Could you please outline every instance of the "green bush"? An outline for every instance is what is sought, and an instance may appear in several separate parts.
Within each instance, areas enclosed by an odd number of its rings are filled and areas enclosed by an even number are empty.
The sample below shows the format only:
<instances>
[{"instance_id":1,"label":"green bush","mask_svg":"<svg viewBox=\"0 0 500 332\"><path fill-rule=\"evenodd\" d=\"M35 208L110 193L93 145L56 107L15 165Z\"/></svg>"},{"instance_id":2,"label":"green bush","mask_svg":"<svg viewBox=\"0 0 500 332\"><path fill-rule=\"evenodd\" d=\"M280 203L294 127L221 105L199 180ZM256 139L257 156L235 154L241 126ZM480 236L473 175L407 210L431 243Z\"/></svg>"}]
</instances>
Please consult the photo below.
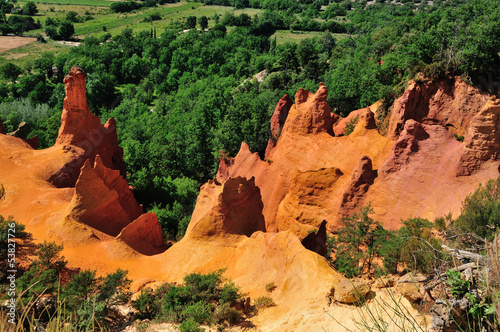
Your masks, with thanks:
<instances>
[{"instance_id":1,"label":"green bush","mask_svg":"<svg viewBox=\"0 0 500 332\"><path fill-rule=\"evenodd\" d=\"M255 299L254 304L257 308L262 308L275 306L275 304L274 300L270 297L267 297L263 296Z\"/></svg>"},{"instance_id":2,"label":"green bush","mask_svg":"<svg viewBox=\"0 0 500 332\"><path fill-rule=\"evenodd\" d=\"M500 177L488 181L484 186L480 184L474 193L467 196L463 203L460 216L455 220L452 221L452 225L462 231L476 234L491 241L494 236L495 230L500 229Z\"/></svg>"},{"instance_id":3,"label":"green bush","mask_svg":"<svg viewBox=\"0 0 500 332\"><path fill-rule=\"evenodd\" d=\"M379 222L372 219L370 216L373 212L369 204L359 209L361 210L352 216L343 218L341 222L344 226L336 231L333 238L328 240L329 245L335 250L335 257L334 264L338 271L349 277L353 277L364 271L370 272L373 267L373 262L375 258L381 256L381 249L383 245L387 240L389 236L389 232L383 228Z\"/></svg>"}]
</instances>

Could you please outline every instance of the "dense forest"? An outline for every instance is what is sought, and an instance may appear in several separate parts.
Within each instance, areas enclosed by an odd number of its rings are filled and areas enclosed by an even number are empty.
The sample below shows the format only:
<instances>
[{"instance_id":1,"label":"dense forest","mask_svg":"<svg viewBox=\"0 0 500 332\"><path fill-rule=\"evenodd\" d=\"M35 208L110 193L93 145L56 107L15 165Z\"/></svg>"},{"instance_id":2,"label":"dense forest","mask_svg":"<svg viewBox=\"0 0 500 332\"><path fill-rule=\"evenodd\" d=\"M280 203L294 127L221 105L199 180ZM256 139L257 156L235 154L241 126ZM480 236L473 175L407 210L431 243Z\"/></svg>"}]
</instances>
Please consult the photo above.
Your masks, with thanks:
<instances>
[{"instance_id":1,"label":"dense forest","mask_svg":"<svg viewBox=\"0 0 500 332\"><path fill-rule=\"evenodd\" d=\"M38 135L41 149L51 146L57 137L64 94L63 78L72 66L78 65L88 73L87 85L88 101L92 111L104 120L112 116L118 121L119 144L123 147L129 182L135 189L135 195L147 209L157 213L166 238L174 240L182 236L186 228L201 184L215 175L220 149L232 156L236 154L242 141L247 142L253 151L263 153L269 136L269 120L278 100L286 93L293 96L300 87L315 91L321 81L329 88L328 101L333 111L341 116L382 99L386 108L403 91L407 81L417 76L423 79L460 75L468 82L488 90L500 75L500 39L491 36L500 36L500 3L496 0L457 0L422 2L387 3L378 0L372 5L365 2L311 1L205 0L206 4L261 8L261 12L253 16L232 13L198 20L187 19L184 26L175 25L164 31L134 31L127 28L117 35L105 34L99 38L90 35L85 37L82 44L63 54L45 53L22 68L10 63L0 66L0 117L9 131L15 130L21 121L26 121L33 129L31 136ZM278 29L323 31L321 35L294 43L278 44L273 34ZM262 83L251 77L265 70L266 75ZM207 20L213 21L211 29L206 29Z\"/></svg>"}]
</instances>

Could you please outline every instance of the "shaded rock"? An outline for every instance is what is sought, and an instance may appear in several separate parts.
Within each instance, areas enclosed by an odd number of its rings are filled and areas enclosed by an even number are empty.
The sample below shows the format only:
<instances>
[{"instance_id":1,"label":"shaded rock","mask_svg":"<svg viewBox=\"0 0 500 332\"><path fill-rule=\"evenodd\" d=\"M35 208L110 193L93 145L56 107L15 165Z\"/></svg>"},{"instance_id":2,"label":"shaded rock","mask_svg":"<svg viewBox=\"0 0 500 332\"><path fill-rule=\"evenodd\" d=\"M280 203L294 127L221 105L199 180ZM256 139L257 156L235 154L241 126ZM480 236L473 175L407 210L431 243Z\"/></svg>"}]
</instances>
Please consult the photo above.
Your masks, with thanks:
<instances>
[{"instance_id":1,"label":"shaded rock","mask_svg":"<svg viewBox=\"0 0 500 332\"><path fill-rule=\"evenodd\" d=\"M322 83L320 83L320 87L315 94L301 88L296 94L295 99L295 103L290 109L287 119L283 128L283 131L289 131L298 134L306 135L307 134L315 134L325 132L333 135L333 122L330 108L326 100L327 96L327 87Z\"/></svg>"},{"instance_id":2,"label":"shaded rock","mask_svg":"<svg viewBox=\"0 0 500 332\"><path fill-rule=\"evenodd\" d=\"M408 273L399 279L396 284L396 290L408 300L411 302L415 302L423 299L424 296L423 283L426 279L426 277L420 274Z\"/></svg>"},{"instance_id":3,"label":"shaded rock","mask_svg":"<svg viewBox=\"0 0 500 332\"><path fill-rule=\"evenodd\" d=\"M276 141L280 135L288 115L290 109L293 104L293 102L286 93L279 101L273 114L271 118L271 123L270 127L271 133L271 139Z\"/></svg>"},{"instance_id":4,"label":"shaded rock","mask_svg":"<svg viewBox=\"0 0 500 332\"><path fill-rule=\"evenodd\" d=\"M392 276L380 276L382 277L378 277L373 284L373 287L376 288L380 289L381 288L388 288L393 286L395 282L394 277Z\"/></svg>"},{"instance_id":5,"label":"shaded rock","mask_svg":"<svg viewBox=\"0 0 500 332\"><path fill-rule=\"evenodd\" d=\"M80 168L87 159L93 163L96 155L100 155L103 163L106 167L120 171L120 175L126 177L125 166L123 159L123 150L118 146L116 128L116 122L112 117L103 125L98 117L92 114L86 100L86 88L85 81L87 76L82 68L74 66L64 80L66 93L63 106L63 111L61 117L61 125L55 145L74 146L79 153L79 157L69 163L59 172L51 176L49 181L57 187L73 187L78 177Z\"/></svg>"},{"instance_id":6,"label":"shaded rock","mask_svg":"<svg viewBox=\"0 0 500 332\"><path fill-rule=\"evenodd\" d=\"M162 231L155 213L146 213L123 228L117 238L123 241L135 250L143 254L148 255L157 254L167 249L163 242L163 236Z\"/></svg>"},{"instance_id":7,"label":"shaded rock","mask_svg":"<svg viewBox=\"0 0 500 332\"><path fill-rule=\"evenodd\" d=\"M464 138L464 145L457 171L457 175L470 175L480 167L482 163L490 159L498 159L500 156L500 100L494 98L489 100L481 110L472 120L469 128Z\"/></svg>"},{"instance_id":8,"label":"shaded rock","mask_svg":"<svg viewBox=\"0 0 500 332\"><path fill-rule=\"evenodd\" d=\"M211 181L202 186L198 197L196 206L186 233L186 237L206 237L227 234L233 234L251 236L255 231L266 231L264 219L262 212L263 205L259 188L255 184L255 180L253 177L249 180L240 177L227 179L222 185Z\"/></svg>"},{"instance_id":9,"label":"shaded rock","mask_svg":"<svg viewBox=\"0 0 500 332\"><path fill-rule=\"evenodd\" d=\"M105 166L99 156L96 156L94 165L92 168L90 160L87 160L82 168L77 182L75 188L75 193L69 207L70 211L68 216L76 221L84 223L100 231L112 236L117 236L123 228L139 217L142 213L142 207L138 204L130 190L128 184L121 176L119 171L110 169Z\"/></svg>"},{"instance_id":10,"label":"shaded rock","mask_svg":"<svg viewBox=\"0 0 500 332\"><path fill-rule=\"evenodd\" d=\"M346 187L342 196L342 201L340 210L343 216L349 215L355 208L362 205L361 201L368 189L370 185L372 185L377 175L377 171L372 169L372 160L367 156L363 156L359 162L351 176L351 178Z\"/></svg>"},{"instance_id":11,"label":"shaded rock","mask_svg":"<svg viewBox=\"0 0 500 332\"><path fill-rule=\"evenodd\" d=\"M437 332L444 332L467 331L469 326L468 325L467 315L469 310L470 304L469 300L466 298L458 300L454 299L446 301L439 299L437 300L431 309L431 328Z\"/></svg>"},{"instance_id":12,"label":"shaded rock","mask_svg":"<svg viewBox=\"0 0 500 332\"><path fill-rule=\"evenodd\" d=\"M323 220L317 232L310 233L301 241L303 246L307 249L317 253L322 256L327 257L328 251L327 245L326 220Z\"/></svg>"},{"instance_id":13,"label":"shaded rock","mask_svg":"<svg viewBox=\"0 0 500 332\"><path fill-rule=\"evenodd\" d=\"M334 301L342 303L352 304L353 303L362 302L370 291L370 285L364 282L360 281L354 281L347 279L342 279L334 288Z\"/></svg>"},{"instance_id":14,"label":"shaded rock","mask_svg":"<svg viewBox=\"0 0 500 332\"><path fill-rule=\"evenodd\" d=\"M12 132L8 133L8 135L22 139L35 150L38 149L38 138L39 137L35 136L29 139L27 139L28 135L31 133L31 129L30 125L25 122L21 122L18 127L18 129ZM0 127L0 131L1 133L1 129Z\"/></svg>"}]
</instances>

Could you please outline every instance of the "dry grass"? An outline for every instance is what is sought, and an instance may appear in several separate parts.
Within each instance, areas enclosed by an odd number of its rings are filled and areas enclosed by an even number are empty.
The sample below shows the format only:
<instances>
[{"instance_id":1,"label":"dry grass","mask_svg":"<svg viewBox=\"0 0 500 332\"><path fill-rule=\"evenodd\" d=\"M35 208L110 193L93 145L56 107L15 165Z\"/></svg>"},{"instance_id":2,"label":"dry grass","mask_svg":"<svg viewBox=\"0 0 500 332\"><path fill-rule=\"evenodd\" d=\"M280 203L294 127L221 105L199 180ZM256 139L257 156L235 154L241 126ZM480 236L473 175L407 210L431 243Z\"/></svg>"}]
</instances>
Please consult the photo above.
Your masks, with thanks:
<instances>
[{"instance_id":1,"label":"dry grass","mask_svg":"<svg viewBox=\"0 0 500 332\"><path fill-rule=\"evenodd\" d=\"M497 321L500 322L500 234L497 234L491 244L487 245L488 251L488 267L489 273L487 276L487 288L495 307L495 311Z\"/></svg>"}]
</instances>

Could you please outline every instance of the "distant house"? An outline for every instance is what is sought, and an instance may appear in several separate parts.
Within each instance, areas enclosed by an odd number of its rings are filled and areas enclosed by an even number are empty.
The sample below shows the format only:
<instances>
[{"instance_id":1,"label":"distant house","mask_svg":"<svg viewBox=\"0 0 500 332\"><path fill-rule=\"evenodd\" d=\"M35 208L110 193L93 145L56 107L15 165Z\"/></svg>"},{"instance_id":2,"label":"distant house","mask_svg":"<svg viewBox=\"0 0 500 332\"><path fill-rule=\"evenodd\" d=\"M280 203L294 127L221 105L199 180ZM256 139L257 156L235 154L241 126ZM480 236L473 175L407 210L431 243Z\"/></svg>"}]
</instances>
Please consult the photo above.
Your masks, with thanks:
<instances>
[{"instance_id":1,"label":"distant house","mask_svg":"<svg viewBox=\"0 0 500 332\"><path fill-rule=\"evenodd\" d=\"M19 7L15 7L17 8L12 8L11 13L14 14L23 15L23 9Z\"/></svg>"}]
</instances>

